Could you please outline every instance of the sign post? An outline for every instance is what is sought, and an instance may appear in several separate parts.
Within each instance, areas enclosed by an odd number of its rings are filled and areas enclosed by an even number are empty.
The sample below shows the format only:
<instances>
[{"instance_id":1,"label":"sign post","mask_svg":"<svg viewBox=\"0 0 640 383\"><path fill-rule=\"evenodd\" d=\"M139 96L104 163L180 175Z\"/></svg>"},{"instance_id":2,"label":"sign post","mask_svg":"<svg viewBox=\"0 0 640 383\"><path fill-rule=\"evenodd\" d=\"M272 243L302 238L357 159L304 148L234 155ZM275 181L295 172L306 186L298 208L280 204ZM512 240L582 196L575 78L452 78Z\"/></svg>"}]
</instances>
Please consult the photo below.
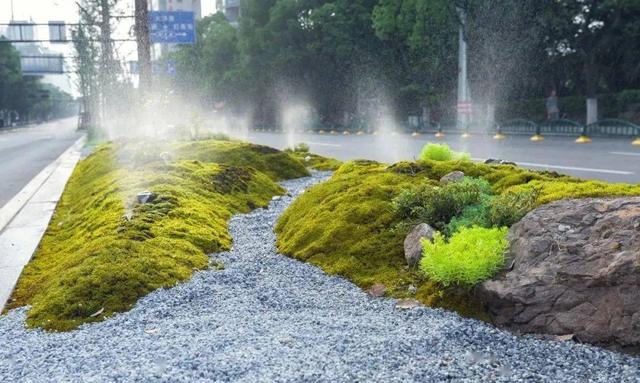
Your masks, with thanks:
<instances>
[{"instance_id":1,"label":"sign post","mask_svg":"<svg viewBox=\"0 0 640 383\"><path fill-rule=\"evenodd\" d=\"M194 12L179 12L151 11L149 14L149 20L150 38L152 43L165 44L194 44L196 40L195 35L195 17Z\"/></svg>"}]
</instances>

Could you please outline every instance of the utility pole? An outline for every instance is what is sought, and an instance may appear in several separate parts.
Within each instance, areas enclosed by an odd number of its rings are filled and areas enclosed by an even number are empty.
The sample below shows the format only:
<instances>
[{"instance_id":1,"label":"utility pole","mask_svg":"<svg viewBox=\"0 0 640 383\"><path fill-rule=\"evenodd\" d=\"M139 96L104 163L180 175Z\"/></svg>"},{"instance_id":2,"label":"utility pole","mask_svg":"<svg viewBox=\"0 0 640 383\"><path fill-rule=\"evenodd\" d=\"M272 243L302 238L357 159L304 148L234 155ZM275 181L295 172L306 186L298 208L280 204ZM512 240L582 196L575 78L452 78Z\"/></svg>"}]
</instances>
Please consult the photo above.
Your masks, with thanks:
<instances>
[{"instance_id":1,"label":"utility pole","mask_svg":"<svg viewBox=\"0 0 640 383\"><path fill-rule=\"evenodd\" d=\"M135 27L137 43L139 79L140 78L139 87L143 94L149 92L151 87L151 49L148 13L148 0L135 0Z\"/></svg>"},{"instance_id":2,"label":"utility pole","mask_svg":"<svg viewBox=\"0 0 640 383\"><path fill-rule=\"evenodd\" d=\"M457 122L458 128L464 130L466 135L468 135L468 131L472 105L468 80L467 53L467 43L465 34L466 20L466 11L462 8L458 7L458 13L460 18L459 37L459 64L458 79L457 102Z\"/></svg>"}]
</instances>

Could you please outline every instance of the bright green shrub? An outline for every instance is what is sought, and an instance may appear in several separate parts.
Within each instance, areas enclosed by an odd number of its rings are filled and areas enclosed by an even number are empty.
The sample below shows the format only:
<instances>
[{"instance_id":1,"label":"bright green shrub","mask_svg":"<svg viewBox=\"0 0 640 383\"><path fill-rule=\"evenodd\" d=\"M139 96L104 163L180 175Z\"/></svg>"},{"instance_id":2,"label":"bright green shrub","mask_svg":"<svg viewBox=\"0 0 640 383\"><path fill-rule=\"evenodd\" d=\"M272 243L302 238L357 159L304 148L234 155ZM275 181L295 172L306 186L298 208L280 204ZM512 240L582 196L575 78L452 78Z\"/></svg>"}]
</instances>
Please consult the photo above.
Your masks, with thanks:
<instances>
[{"instance_id":1,"label":"bright green shrub","mask_svg":"<svg viewBox=\"0 0 640 383\"><path fill-rule=\"evenodd\" d=\"M453 285L472 286L493 277L504 265L504 255L509 243L506 238L507 228L495 228L491 229L476 227L471 228L462 228L446 242L444 236L438 233L435 237L433 243L427 240L423 241L424 249L423 257L420 263L420 268L429 279L439 282L446 286Z\"/></svg>"},{"instance_id":2,"label":"bright green shrub","mask_svg":"<svg viewBox=\"0 0 640 383\"><path fill-rule=\"evenodd\" d=\"M469 160L469 153L461 153L453 151L447 144L442 144L428 143L422 150L420 157L423 160L441 161L462 160Z\"/></svg>"},{"instance_id":3,"label":"bright green shrub","mask_svg":"<svg viewBox=\"0 0 640 383\"><path fill-rule=\"evenodd\" d=\"M488 221L491 226L496 227L509 227L521 220L525 215L536 207L539 193L538 189L531 189L518 192L508 192L492 199L489 205L488 214Z\"/></svg>"}]
</instances>

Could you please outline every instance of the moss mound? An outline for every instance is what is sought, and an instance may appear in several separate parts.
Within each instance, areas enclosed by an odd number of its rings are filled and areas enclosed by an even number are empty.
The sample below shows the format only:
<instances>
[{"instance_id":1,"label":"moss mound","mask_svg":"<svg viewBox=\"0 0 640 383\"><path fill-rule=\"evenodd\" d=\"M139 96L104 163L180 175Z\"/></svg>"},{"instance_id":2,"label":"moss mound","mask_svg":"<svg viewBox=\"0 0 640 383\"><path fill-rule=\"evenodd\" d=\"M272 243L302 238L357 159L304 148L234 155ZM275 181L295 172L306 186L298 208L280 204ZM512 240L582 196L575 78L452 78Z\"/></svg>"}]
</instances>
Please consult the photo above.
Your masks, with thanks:
<instances>
[{"instance_id":1,"label":"moss mound","mask_svg":"<svg viewBox=\"0 0 640 383\"><path fill-rule=\"evenodd\" d=\"M208 254L229 249L232 243L226 224L231 215L267 205L273 196L285 193L273 180L306 175L307 171L299 162L284 153L245 143L206 141L171 145L176 150L171 161L163 150L169 149L169 144L112 144L97 148L92 155L80 162L68 184L49 227L34 257L25 269L19 281L9 308L31 305L27 320L28 325L53 330L70 330L85 322L98 321L114 313L130 309L139 298L158 288L172 286L189 278L194 271L208 268ZM137 202L137 194L148 189L157 195L151 202L142 205ZM191 148L200 160L187 160ZM204 162L219 161L224 164Z\"/></svg>"},{"instance_id":2,"label":"moss mound","mask_svg":"<svg viewBox=\"0 0 640 383\"><path fill-rule=\"evenodd\" d=\"M463 315L483 319L488 318L483 308L468 289L444 286L423 276L418 270L408 268L404 259L403 242L407 232L393 211L392 200L404 190L422 184L436 184L441 177L455 170L463 171L467 176L482 178L488 181L497 195L509 193L521 188L540 187L539 204L555 199L592 195L617 195L640 194L640 186L589 182L551 172L536 172L509 165L484 165L462 160L443 162L431 161L403 162L390 166L370 161L354 161L343 164L329 181L309 189L293 203L280 219L276 228L279 250L284 254L317 265L328 273L344 276L363 288L368 288L377 283L384 283L390 296L402 298L411 296L430 306L441 307L456 311ZM411 284L417 288L415 296L408 291Z\"/></svg>"},{"instance_id":3,"label":"moss mound","mask_svg":"<svg viewBox=\"0 0 640 383\"><path fill-rule=\"evenodd\" d=\"M287 151L287 153L297 159L307 167L315 170L322 171L334 171L338 169L343 163L337 159L325 157L315 154L307 152L293 151Z\"/></svg>"}]
</instances>

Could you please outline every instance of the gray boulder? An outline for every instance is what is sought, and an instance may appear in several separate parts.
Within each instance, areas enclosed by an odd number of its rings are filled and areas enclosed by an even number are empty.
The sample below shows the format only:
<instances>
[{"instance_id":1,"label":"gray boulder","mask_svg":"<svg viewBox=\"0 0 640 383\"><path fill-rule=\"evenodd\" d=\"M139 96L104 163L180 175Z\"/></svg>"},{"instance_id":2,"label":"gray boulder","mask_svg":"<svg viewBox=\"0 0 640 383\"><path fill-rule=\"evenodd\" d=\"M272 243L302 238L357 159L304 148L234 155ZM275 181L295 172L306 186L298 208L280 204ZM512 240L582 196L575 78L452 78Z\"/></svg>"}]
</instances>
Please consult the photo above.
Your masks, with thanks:
<instances>
[{"instance_id":1,"label":"gray boulder","mask_svg":"<svg viewBox=\"0 0 640 383\"><path fill-rule=\"evenodd\" d=\"M422 256L422 239L425 238L431 241L434 237L435 231L432 227L427 224L422 223L415 226L407 236L404 241L404 254L408 265L412 267L417 265Z\"/></svg>"},{"instance_id":2,"label":"gray boulder","mask_svg":"<svg viewBox=\"0 0 640 383\"><path fill-rule=\"evenodd\" d=\"M453 183L461 181L465 176L465 174L461 171L454 171L452 172L447 174L440 179L440 183L444 185L449 183Z\"/></svg>"},{"instance_id":3,"label":"gray boulder","mask_svg":"<svg viewBox=\"0 0 640 383\"><path fill-rule=\"evenodd\" d=\"M574 335L577 340L591 343L634 348L640 345L640 197L629 198L569 200L555 202L532 211L510 230L510 270L497 278L479 285L477 292L487 305L490 314L497 325L524 332L558 335Z\"/></svg>"}]
</instances>

